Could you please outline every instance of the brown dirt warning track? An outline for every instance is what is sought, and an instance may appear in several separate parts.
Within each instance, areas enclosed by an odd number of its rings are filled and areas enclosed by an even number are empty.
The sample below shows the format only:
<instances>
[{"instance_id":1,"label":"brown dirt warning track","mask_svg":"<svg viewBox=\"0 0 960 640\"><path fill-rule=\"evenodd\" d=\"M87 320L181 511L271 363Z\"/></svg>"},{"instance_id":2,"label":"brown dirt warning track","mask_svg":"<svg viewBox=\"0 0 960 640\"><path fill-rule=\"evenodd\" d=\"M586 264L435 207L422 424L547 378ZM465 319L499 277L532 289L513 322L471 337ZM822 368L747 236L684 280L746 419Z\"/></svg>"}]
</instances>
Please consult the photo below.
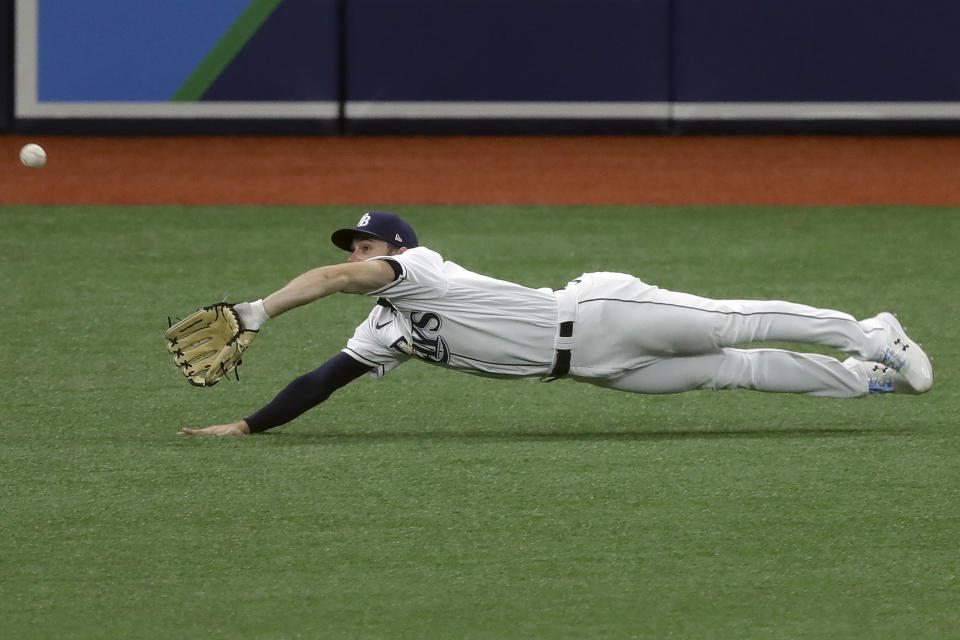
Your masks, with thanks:
<instances>
[{"instance_id":1,"label":"brown dirt warning track","mask_svg":"<svg viewBox=\"0 0 960 640\"><path fill-rule=\"evenodd\" d=\"M699 205L703 204L814 205L910 204L960 207L960 137L812 137L790 136L670 137L647 136L625 137L104 137L0 136L0 204L345 204L572 204ZM50 161L42 169L26 169L18 160L19 147L32 140L46 148Z\"/></svg>"}]
</instances>

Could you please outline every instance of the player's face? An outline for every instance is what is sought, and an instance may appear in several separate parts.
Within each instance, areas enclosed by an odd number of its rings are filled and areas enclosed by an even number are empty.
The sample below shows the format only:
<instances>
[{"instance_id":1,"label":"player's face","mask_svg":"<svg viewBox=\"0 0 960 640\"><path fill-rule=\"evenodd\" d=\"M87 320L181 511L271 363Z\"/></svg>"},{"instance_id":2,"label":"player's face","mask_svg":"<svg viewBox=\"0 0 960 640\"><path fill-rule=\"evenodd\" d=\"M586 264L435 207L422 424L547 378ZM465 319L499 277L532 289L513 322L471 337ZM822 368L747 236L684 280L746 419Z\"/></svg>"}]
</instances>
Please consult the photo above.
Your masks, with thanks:
<instances>
[{"instance_id":1,"label":"player's face","mask_svg":"<svg viewBox=\"0 0 960 640\"><path fill-rule=\"evenodd\" d=\"M354 239L352 244L353 250L347 262L359 262L373 257L393 255L399 252L397 249L385 241L375 238L358 234Z\"/></svg>"}]
</instances>

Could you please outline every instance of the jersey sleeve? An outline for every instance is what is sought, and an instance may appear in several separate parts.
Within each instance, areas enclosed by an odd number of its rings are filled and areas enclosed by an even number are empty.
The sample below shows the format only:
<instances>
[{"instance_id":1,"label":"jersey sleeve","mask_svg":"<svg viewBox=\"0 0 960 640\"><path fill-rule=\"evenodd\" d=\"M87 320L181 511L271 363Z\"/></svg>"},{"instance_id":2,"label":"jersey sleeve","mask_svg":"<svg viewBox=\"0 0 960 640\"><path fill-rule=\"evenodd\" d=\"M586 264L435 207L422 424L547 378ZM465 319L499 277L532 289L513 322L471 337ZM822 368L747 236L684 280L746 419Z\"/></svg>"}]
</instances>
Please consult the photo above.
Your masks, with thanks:
<instances>
[{"instance_id":1,"label":"jersey sleeve","mask_svg":"<svg viewBox=\"0 0 960 640\"><path fill-rule=\"evenodd\" d=\"M382 256L370 259L390 261L398 275L394 281L383 287L367 294L374 297L384 297L394 300L433 300L445 296L449 287L447 278L443 271L443 258L437 253L424 247L418 247L393 256Z\"/></svg>"},{"instance_id":2,"label":"jersey sleeve","mask_svg":"<svg viewBox=\"0 0 960 640\"><path fill-rule=\"evenodd\" d=\"M399 324L388 309L377 305L363 323L358 326L342 351L359 362L371 367L370 376L378 379L411 357L400 349L399 345L407 343Z\"/></svg>"}]
</instances>

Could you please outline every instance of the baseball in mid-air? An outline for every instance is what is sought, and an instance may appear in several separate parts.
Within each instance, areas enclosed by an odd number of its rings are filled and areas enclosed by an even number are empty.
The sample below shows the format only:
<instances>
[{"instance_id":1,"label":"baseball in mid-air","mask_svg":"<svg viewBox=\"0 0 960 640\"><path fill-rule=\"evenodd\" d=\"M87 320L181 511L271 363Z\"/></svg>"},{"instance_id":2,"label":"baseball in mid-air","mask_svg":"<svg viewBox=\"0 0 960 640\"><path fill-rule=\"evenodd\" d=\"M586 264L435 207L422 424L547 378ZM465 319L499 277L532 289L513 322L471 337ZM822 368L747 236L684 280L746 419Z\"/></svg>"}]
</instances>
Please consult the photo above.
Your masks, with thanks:
<instances>
[{"instance_id":1,"label":"baseball in mid-air","mask_svg":"<svg viewBox=\"0 0 960 640\"><path fill-rule=\"evenodd\" d=\"M26 167L37 168L44 166L47 160L47 155L44 149L36 143L28 143L21 148L20 153L20 160Z\"/></svg>"}]
</instances>

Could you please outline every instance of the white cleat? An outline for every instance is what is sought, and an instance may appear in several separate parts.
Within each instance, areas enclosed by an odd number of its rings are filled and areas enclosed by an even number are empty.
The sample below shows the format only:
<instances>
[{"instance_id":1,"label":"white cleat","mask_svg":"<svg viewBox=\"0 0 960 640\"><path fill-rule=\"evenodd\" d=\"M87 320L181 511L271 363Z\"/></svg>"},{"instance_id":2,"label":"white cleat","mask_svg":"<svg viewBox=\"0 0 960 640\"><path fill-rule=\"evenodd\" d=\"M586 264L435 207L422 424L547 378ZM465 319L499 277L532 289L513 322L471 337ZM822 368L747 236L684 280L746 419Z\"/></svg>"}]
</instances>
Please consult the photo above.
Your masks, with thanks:
<instances>
[{"instance_id":1,"label":"white cleat","mask_svg":"<svg viewBox=\"0 0 960 640\"><path fill-rule=\"evenodd\" d=\"M859 372L868 379L869 394L897 393L916 394L921 393L914 389L907 381L905 377L889 366L876 362L863 361L851 357L846 359L843 364L847 369Z\"/></svg>"},{"instance_id":2,"label":"white cleat","mask_svg":"<svg viewBox=\"0 0 960 640\"><path fill-rule=\"evenodd\" d=\"M868 321L884 328L887 334L887 343L880 357L881 362L895 371L906 383L913 393L924 393L932 389L934 378L932 364L929 358L919 345L910 339L895 316L889 313L883 312Z\"/></svg>"}]
</instances>

